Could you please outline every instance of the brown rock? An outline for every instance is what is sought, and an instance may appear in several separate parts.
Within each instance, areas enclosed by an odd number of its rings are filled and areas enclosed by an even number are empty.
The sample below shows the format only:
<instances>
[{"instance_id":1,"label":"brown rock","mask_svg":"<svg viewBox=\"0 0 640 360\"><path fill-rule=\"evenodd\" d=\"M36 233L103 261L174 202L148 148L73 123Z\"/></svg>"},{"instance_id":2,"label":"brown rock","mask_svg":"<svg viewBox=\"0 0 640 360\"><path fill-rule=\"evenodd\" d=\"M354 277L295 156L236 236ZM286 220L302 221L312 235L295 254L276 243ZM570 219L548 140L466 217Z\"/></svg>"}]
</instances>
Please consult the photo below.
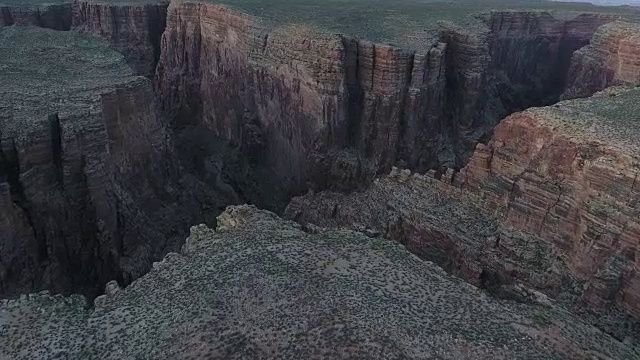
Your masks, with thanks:
<instances>
[{"instance_id":1,"label":"brown rock","mask_svg":"<svg viewBox=\"0 0 640 360\"><path fill-rule=\"evenodd\" d=\"M636 294L638 287L636 277L640 235L638 231L639 195L636 183L640 172L638 150L634 135L638 131L634 122L640 91L635 89L601 94L590 99L563 103L553 107L528 110L508 117L497 127L492 141L486 146L479 146L468 167L462 171L465 188L482 196L488 205L506 208L506 225L528 233L538 235L554 247L559 255L566 258L573 274L586 281L585 301L595 306L602 306L611 301L618 303L634 315L640 315Z\"/></svg>"},{"instance_id":2,"label":"brown rock","mask_svg":"<svg viewBox=\"0 0 640 360\"><path fill-rule=\"evenodd\" d=\"M610 86L619 85L640 84L640 34L640 24L617 21L600 27L591 40L591 44L576 51L573 55L567 83L563 98L568 99L589 96Z\"/></svg>"}]
</instances>

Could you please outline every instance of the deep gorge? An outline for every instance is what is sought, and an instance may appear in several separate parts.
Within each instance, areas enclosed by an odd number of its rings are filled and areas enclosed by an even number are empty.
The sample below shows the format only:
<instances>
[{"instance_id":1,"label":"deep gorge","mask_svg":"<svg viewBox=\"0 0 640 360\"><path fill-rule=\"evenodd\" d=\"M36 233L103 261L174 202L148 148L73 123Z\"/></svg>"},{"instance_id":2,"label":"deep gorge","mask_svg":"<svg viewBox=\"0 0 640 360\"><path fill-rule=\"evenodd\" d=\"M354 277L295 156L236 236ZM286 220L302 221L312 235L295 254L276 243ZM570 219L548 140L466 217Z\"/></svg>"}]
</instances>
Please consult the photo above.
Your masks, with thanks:
<instances>
[{"instance_id":1,"label":"deep gorge","mask_svg":"<svg viewBox=\"0 0 640 360\"><path fill-rule=\"evenodd\" d=\"M102 97L106 130L96 129L96 136L117 144L107 155L117 172L94 177L86 163L102 150L74 147L75 141L54 112L49 127L38 136L41 160L29 160L13 137L23 136L0 127L0 184L8 183L10 203L19 209L4 207L1 228L7 239L19 239L25 246L0 253L0 298L46 289L65 294L80 293L94 299L112 278L125 285L143 274L167 252L179 249L191 224L212 223L225 206L247 202L282 214L290 199L310 189L348 191L366 188L376 177L396 166L423 173L429 170L461 169L466 165L478 142L487 142L499 121L515 111L556 103L565 90L573 52L587 45L598 28L617 19L618 15L588 13L559 18L544 12L493 12L477 16L486 27L474 30L443 24L427 51L418 52L341 35L330 35L296 25L270 30L256 18L223 6L187 2L151 5L95 4L77 0L73 4L23 8L1 7L0 26L35 25L64 31L75 30L103 37L123 55L135 73L151 79ZM58 195L56 201L41 195L42 188ZM36 170L46 174L26 182ZM599 84L585 93L592 93L609 84ZM42 162L41 168L28 169L35 162Z\"/></svg>"}]
</instances>

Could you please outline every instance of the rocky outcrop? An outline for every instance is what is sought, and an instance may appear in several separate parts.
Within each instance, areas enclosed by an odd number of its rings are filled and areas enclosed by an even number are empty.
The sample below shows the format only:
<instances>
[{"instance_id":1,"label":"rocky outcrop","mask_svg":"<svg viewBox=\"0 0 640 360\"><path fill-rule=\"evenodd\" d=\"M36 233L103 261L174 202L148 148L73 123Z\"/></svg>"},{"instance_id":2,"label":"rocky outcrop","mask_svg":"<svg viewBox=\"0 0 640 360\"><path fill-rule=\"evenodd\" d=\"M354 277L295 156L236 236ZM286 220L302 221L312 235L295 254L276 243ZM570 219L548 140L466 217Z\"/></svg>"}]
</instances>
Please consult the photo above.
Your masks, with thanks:
<instances>
[{"instance_id":1,"label":"rocky outcrop","mask_svg":"<svg viewBox=\"0 0 640 360\"><path fill-rule=\"evenodd\" d=\"M55 3L53 0L51 3L39 5L0 5L0 27L13 25L22 26L26 25L43 27L58 30L69 30L72 24L71 11L71 3Z\"/></svg>"},{"instance_id":2,"label":"rocky outcrop","mask_svg":"<svg viewBox=\"0 0 640 360\"><path fill-rule=\"evenodd\" d=\"M566 87L563 97L569 99L589 96L610 86L621 85L640 84L640 34L640 25L632 23L618 21L601 26L591 39L591 43L573 54Z\"/></svg>"},{"instance_id":3,"label":"rocky outcrop","mask_svg":"<svg viewBox=\"0 0 640 360\"><path fill-rule=\"evenodd\" d=\"M640 315L638 297L638 259L640 228L638 222L640 194L636 186L640 163L636 138L638 129L635 117L640 90L611 90L587 100L562 103L553 107L528 110L508 117L497 128L489 145L479 145L469 165L459 176L464 187L484 197L489 205L507 209L505 222L508 226L539 236L553 246L558 255L566 259L573 273L586 281L583 300L597 308L612 302L617 303L636 316Z\"/></svg>"},{"instance_id":4,"label":"rocky outcrop","mask_svg":"<svg viewBox=\"0 0 640 360\"><path fill-rule=\"evenodd\" d=\"M419 359L436 356L471 359L537 359L632 358L637 355L631 348L553 306L524 306L487 297L472 286L450 276L432 263L421 261L399 246L382 239L370 239L357 232L333 230L303 231L294 223L282 220L274 214L247 206L228 208L218 219L218 228L214 230L202 225L194 227L181 253L170 253L147 274L126 288L110 282L105 295L96 299L94 308L87 309L84 299L55 297L45 293L26 296L18 300L0 302L0 357L15 359L43 359L55 355L68 358L130 359L147 357L157 359L223 358L229 359L374 358L398 358Z\"/></svg>"},{"instance_id":5,"label":"rocky outcrop","mask_svg":"<svg viewBox=\"0 0 640 360\"><path fill-rule=\"evenodd\" d=\"M155 74L155 68L160 55L160 38L165 28L167 1L151 1L140 3L114 3L86 0L74 0L72 7L72 28L78 30L107 39L114 49L122 53L131 67L140 75L151 77Z\"/></svg>"},{"instance_id":6,"label":"rocky outcrop","mask_svg":"<svg viewBox=\"0 0 640 360\"><path fill-rule=\"evenodd\" d=\"M148 79L134 76L121 55L109 49L107 42L88 36L29 27L7 27L0 30L1 65L0 135L0 295L4 297L45 288L60 293L80 292L92 297L97 295L107 281L114 279L126 283L146 272L153 260L180 246L182 232L193 222L207 219L202 207L212 206L211 217L215 216L218 198L209 190L180 172L168 134L155 110L151 84Z\"/></svg>"}]
</instances>

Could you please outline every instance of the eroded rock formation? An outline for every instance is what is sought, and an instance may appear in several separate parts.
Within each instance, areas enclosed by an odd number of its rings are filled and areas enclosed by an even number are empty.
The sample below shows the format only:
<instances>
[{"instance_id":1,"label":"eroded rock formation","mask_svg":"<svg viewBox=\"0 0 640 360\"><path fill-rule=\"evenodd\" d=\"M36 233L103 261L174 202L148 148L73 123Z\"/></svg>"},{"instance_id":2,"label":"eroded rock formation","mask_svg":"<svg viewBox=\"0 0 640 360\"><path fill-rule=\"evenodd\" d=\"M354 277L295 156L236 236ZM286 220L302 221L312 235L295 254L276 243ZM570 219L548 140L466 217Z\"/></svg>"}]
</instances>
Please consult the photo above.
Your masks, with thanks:
<instances>
[{"instance_id":1,"label":"eroded rock formation","mask_svg":"<svg viewBox=\"0 0 640 360\"><path fill-rule=\"evenodd\" d=\"M425 40L429 45L422 50L407 50L339 35L329 35L301 26L278 26L224 6L190 1L170 4L156 81L164 110L176 117L175 128L201 128L247 152L261 154L241 162L240 170L228 174L244 198L265 207L278 209L283 198L309 187L348 190L366 185L378 173L387 171L394 163L424 171L439 165L458 166L464 163L478 140L489 133L499 119L513 111L554 101L562 91L571 53L585 44L600 25L615 19L617 15L573 14L562 17L543 12L495 12L479 16L480 22L470 29L444 24L437 34ZM257 179L274 179L266 182Z\"/></svg>"},{"instance_id":2,"label":"eroded rock formation","mask_svg":"<svg viewBox=\"0 0 640 360\"><path fill-rule=\"evenodd\" d=\"M589 96L610 86L640 84L640 24L617 21L601 26L594 35L589 45L582 48L573 54L571 65L568 76L567 87L563 95L565 99Z\"/></svg>"},{"instance_id":3,"label":"eroded rock formation","mask_svg":"<svg viewBox=\"0 0 640 360\"><path fill-rule=\"evenodd\" d=\"M640 316L638 265L637 261L640 242L640 194L636 185L640 167L640 159L637 142L640 90L610 90L586 100L562 103L552 107L530 110L508 117L497 128L491 142L487 146L479 145L470 163L460 176L465 188L483 195L489 205L507 208L505 222L508 226L539 236L552 245L558 255L566 259L573 273L586 281L583 300L597 308L614 301L636 316Z\"/></svg>"},{"instance_id":4,"label":"eroded rock formation","mask_svg":"<svg viewBox=\"0 0 640 360\"><path fill-rule=\"evenodd\" d=\"M179 243L185 226L212 218L224 205L246 201L280 212L291 197L308 189L347 191L366 188L377 174L385 173L394 165L424 172L437 167L438 192L424 197L450 196L461 186L471 197L452 197L452 208L424 200L407 200L390 184L377 184L362 194L331 193L336 202L354 201L347 207L331 206L314 214L325 194L294 201L286 214L299 220L336 226L362 222L371 236L381 233L406 244L411 250L474 283L520 298L544 299L542 293L601 308L615 303L637 317L635 265L635 205L602 190L611 187L635 196L636 155L579 141L532 115L541 112L543 119L565 118L548 109L522 113L503 123L490 143L476 148L477 141L487 141L498 121L514 111L555 102L565 88L567 71L572 85L580 78L575 65L582 55L611 49L608 55L588 57L590 63L616 58L619 79L634 74L635 38L617 24L601 26L622 17L619 13L561 13L546 11L491 11L420 29L420 46L404 48L271 18L261 18L239 8L199 1L121 3L77 0L70 5L2 8L2 25L29 25L75 30L102 37L125 58L136 74L152 77L154 91L119 60L94 63L96 75L83 79L66 74L83 86L51 86L54 98L35 96L27 83L4 102L2 130L3 227L9 228L0 271L6 279L5 294L48 287L57 292L82 291L94 296L105 282L115 277L125 283L141 275L153 260ZM479 228L443 229L441 218L450 211L465 219L480 219ZM611 164L576 170L576 161L608 158ZM520 162L503 174L491 167L513 161ZM594 210L613 204L614 215L600 215ZM619 171L628 177L620 184L607 180ZM118 80L108 86L102 84L102 71ZM586 44L599 27L591 45L576 53L569 72L573 52ZM471 164L460 173L443 167L461 168L473 153ZM590 111L562 105L568 111L591 115ZM15 269L31 269L27 276L16 276ZM503 145L523 135L523 144ZM37 125L20 127L25 117ZM532 128L523 130L518 119ZM463 205L470 198L478 205ZM630 129L615 128L623 135ZM550 272L539 274L540 265ZM30 114L26 107L43 113Z\"/></svg>"},{"instance_id":5,"label":"eroded rock formation","mask_svg":"<svg viewBox=\"0 0 640 360\"><path fill-rule=\"evenodd\" d=\"M420 260L398 245L382 239L371 239L358 232L334 230L303 232L296 223L281 220L274 214L248 206L230 207L219 217L217 230L202 225L193 227L182 252L169 254L147 274L123 290L112 282L104 295L96 299L94 308L87 310L83 299L55 297L44 293L0 303L0 357L16 359L41 359L52 355L69 358L132 359L136 358L171 359L218 358L232 359L371 358L396 358L503 359L632 358L635 354L631 348L553 306L523 305L489 298L476 288L448 275L434 264Z\"/></svg>"},{"instance_id":6,"label":"eroded rock formation","mask_svg":"<svg viewBox=\"0 0 640 360\"><path fill-rule=\"evenodd\" d=\"M131 67L140 75L151 77L155 74L156 65L160 55L160 38L165 28L167 1L152 1L140 3L115 3L81 0L74 0L72 7L72 28L78 30L107 39L115 49L123 54Z\"/></svg>"}]
</instances>

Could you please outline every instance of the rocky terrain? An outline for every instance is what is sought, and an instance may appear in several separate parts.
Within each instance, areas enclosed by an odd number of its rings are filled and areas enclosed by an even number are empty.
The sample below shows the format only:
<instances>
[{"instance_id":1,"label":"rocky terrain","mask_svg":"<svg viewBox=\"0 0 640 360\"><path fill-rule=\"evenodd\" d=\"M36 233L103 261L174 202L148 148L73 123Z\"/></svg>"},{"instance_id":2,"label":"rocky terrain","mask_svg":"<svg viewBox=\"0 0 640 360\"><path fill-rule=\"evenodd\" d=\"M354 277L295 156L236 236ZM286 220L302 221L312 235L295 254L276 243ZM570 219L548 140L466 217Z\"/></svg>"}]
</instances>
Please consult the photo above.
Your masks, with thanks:
<instances>
[{"instance_id":1,"label":"rocky terrain","mask_svg":"<svg viewBox=\"0 0 640 360\"><path fill-rule=\"evenodd\" d=\"M0 358L225 358L376 357L637 359L640 341L639 210L640 135L639 9L563 3L494 0L437 2L426 1L328 0L320 6L305 0L279 0L266 5L252 0L196 1L3 0L0 9L0 298L11 298L0 305ZM221 215L217 232L209 229L226 206L246 203L280 214L289 221L250 206L232 207ZM189 227L199 223L180 254Z\"/></svg>"},{"instance_id":2,"label":"rocky terrain","mask_svg":"<svg viewBox=\"0 0 640 360\"><path fill-rule=\"evenodd\" d=\"M181 252L170 254L147 274L123 290L113 283L90 310L81 298L64 299L43 292L0 304L0 357L10 359L57 357L73 359L190 359L205 358L246 359L368 359L372 358L513 359L554 359L568 358L631 359L635 356L631 349L562 310L551 306L531 306L493 299L474 287L449 275L431 263L420 260L398 245L383 239L372 239L358 232L336 230L305 232L295 223L281 220L274 214L248 206L230 208L219 217L217 230L195 225Z\"/></svg>"}]
</instances>

